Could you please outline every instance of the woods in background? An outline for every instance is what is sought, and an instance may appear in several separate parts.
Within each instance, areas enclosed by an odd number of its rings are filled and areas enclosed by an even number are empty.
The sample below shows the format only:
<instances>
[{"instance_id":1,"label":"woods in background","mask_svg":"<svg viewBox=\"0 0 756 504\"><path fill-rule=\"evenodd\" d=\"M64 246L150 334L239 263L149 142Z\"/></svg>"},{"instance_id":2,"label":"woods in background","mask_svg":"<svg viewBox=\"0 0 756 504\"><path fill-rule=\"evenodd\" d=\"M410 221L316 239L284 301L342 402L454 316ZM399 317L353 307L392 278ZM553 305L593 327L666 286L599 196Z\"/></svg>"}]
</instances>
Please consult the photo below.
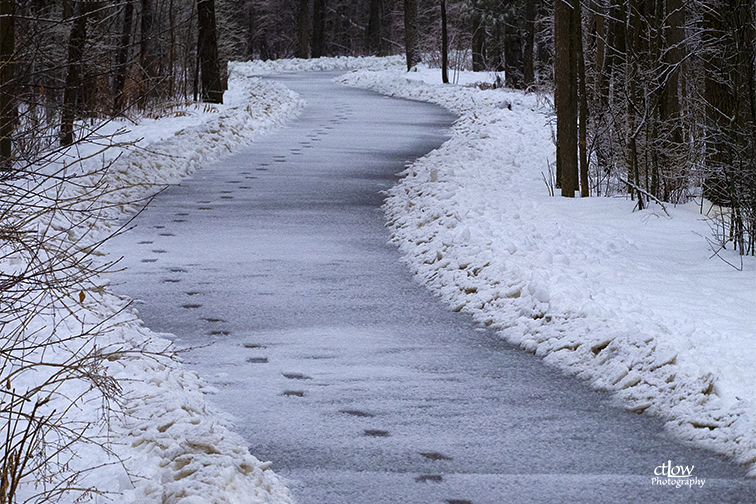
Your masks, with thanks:
<instances>
[{"instance_id":1,"label":"woods in background","mask_svg":"<svg viewBox=\"0 0 756 504\"><path fill-rule=\"evenodd\" d=\"M719 247L732 247L742 254L755 254L756 228L756 126L754 2L739 0L689 1L674 0L578 1L557 1L554 14L555 61L555 98L558 128L557 176L564 196L574 195L578 171L586 175L580 179L583 195L609 195L628 191L642 210L650 201L684 203L700 195L720 208L720 228L716 233Z\"/></svg>"},{"instance_id":2,"label":"woods in background","mask_svg":"<svg viewBox=\"0 0 756 504\"><path fill-rule=\"evenodd\" d=\"M555 183L564 197L629 193L641 209L651 201L679 203L701 195L725 210L720 244L753 254L756 229L756 122L754 1L746 0L453 0L125 0L115 2L87 0L0 0L0 166L6 173L15 162L56 144L69 145L77 135L74 125L184 101L221 102L227 60L406 54L408 70L420 61L444 68L445 80L454 82L459 69L500 72L493 85L555 94L558 151Z\"/></svg>"},{"instance_id":3,"label":"woods in background","mask_svg":"<svg viewBox=\"0 0 756 504\"><path fill-rule=\"evenodd\" d=\"M57 145L66 146L86 135L77 125L159 108L178 101L197 100L218 103L222 102L223 82L216 32L213 0L199 0L195 3L172 0L125 0L117 2L86 0L35 0L26 2L0 0L0 164L7 176L35 158L42 151Z\"/></svg>"}]
</instances>

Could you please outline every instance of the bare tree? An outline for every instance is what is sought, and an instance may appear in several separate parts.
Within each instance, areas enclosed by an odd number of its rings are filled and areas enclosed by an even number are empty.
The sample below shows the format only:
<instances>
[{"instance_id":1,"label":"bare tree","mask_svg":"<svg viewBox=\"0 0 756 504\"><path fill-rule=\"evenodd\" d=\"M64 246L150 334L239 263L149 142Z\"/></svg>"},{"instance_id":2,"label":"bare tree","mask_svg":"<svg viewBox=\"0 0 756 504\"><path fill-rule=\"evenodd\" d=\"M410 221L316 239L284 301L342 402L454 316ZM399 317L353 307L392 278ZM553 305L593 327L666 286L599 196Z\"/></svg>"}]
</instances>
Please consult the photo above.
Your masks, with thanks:
<instances>
[{"instance_id":1,"label":"bare tree","mask_svg":"<svg viewBox=\"0 0 756 504\"><path fill-rule=\"evenodd\" d=\"M68 69L66 79L61 125L60 138L61 145L66 146L73 144L74 122L76 115L76 109L79 93L83 85L81 74L82 61L87 34L86 30L89 5L83 2L76 2L74 6L71 32L68 45Z\"/></svg>"},{"instance_id":2,"label":"bare tree","mask_svg":"<svg viewBox=\"0 0 756 504\"><path fill-rule=\"evenodd\" d=\"M309 22L310 18L309 11L309 0L299 0L298 23L298 46L297 57L305 59L310 57L310 40L309 33L310 35Z\"/></svg>"},{"instance_id":3,"label":"bare tree","mask_svg":"<svg viewBox=\"0 0 756 504\"><path fill-rule=\"evenodd\" d=\"M198 22L198 45L199 65L201 73L202 100L211 103L223 103L223 87L221 79L218 56L218 47L215 18L215 9L214 0L197 0Z\"/></svg>"},{"instance_id":4,"label":"bare tree","mask_svg":"<svg viewBox=\"0 0 756 504\"><path fill-rule=\"evenodd\" d=\"M418 22L418 7L417 0L404 0L404 18L405 40L407 67L409 71L422 60L420 48L420 36Z\"/></svg>"},{"instance_id":5,"label":"bare tree","mask_svg":"<svg viewBox=\"0 0 756 504\"><path fill-rule=\"evenodd\" d=\"M448 45L448 30L447 17L446 0L441 0L440 6L441 10L442 51L441 63L442 73L442 82L445 84L449 83L448 72L448 54L449 50Z\"/></svg>"},{"instance_id":6,"label":"bare tree","mask_svg":"<svg viewBox=\"0 0 756 504\"><path fill-rule=\"evenodd\" d=\"M381 55L382 53L381 27L382 23L382 4L381 0L370 0L369 14L367 30L367 39L366 43L368 52L377 55Z\"/></svg>"},{"instance_id":7,"label":"bare tree","mask_svg":"<svg viewBox=\"0 0 756 504\"><path fill-rule=\"evenodd\" d=\"M555 62L554 70L555 86L555 106L557 114L557 181L561 188L561 195L567 197L574 197L575 192L578 188L577 132L577 82L575 54L574 46L577 28L575 24L574 10L578 8L578 0L556 0L554 11L554 28Z\"/></svg>"},{"instance_id":8,"label":"bare tree","mask_svg":"<svg viewBox=\"0 0 756 504\"><path fill-rule=\"evenodd\" d=\"M11 136L14 130L14 124L16 120L16 90L14 84L14 60L16 56L15 45L15 0L0 0L0 7L0 171L9 171L12 161L12 143Z\"/></svg>"}]
</instances>

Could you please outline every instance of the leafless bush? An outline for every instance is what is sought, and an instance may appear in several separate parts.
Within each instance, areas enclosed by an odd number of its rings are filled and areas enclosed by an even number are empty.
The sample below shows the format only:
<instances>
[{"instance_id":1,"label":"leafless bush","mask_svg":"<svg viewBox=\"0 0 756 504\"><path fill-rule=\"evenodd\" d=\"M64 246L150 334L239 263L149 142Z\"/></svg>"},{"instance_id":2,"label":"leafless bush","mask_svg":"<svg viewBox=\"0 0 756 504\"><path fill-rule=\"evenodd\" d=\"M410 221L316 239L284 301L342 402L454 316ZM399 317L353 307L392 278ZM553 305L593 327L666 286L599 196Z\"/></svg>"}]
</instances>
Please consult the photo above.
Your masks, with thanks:
<instances>
[{"instance_id":1,"label":"leafless bush","mask_svg":"<svg viewBox=\"0 0 756 504\"><path fill-rule=\"evenodd\" d=\"M110 451L107 440L107 427L111 414L119 411L121 387L108 370L108 363L134 353L145 354L145 349L115 342L105 336L113 329L118 313L100 317L90 309L96 307L95 294L103 294L98 276L113 269L114 263L103 260L100 248L109 238L122 230L123 226L109 231L102 225L119 199L115 193L123 189L108 184L109 163L100 163L97 169L88 169L110 149L129 147L112 135L101 135L97 128L82 135L75 145L67 149L58 148L38 149L35 160L17 158L12 170L4 172L0 182L0 503L29 502L54 502L64 497L82 498L102 491L81 485L82 477L94 468L76 456L83 446L98 447L117 464L119 460ZM100 411L96 419L91 417L91 411Z\"/></svg>"}]
</instances>

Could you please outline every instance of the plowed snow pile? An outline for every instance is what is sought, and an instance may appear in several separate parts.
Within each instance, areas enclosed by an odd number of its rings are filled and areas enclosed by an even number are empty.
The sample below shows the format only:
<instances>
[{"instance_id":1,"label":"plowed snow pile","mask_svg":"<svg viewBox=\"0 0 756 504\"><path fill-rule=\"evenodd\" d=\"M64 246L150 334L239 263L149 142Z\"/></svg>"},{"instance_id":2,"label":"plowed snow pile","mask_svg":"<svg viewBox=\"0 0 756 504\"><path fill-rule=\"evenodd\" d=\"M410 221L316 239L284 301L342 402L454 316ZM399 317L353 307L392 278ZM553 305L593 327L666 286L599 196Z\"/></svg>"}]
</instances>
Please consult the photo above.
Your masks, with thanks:
<instances>
[{"instance_id":1,"label":"plowed snow pile","mask_svg":"<svg viewBox=\"0 0 756 504\"><path fill-rule=\"evenodd\" d=\"M669 218L658 205L638 213L634 202L624 198L569 199L550 196L543 177L555 156L550 117L553 112L533 95L509 90L482 90L456 85L441 85L439 71L422 68L409 74L401 69L351 72L341 82L396 96L436 102L460 114L450 141L406 169L402 182L391 190L385 207L394 239L417 276L456 310L468 311L482 324L496 329L503 337L570 373L590 381L596 388L613 392L627 410L660 415L676 435L713 449L751 466L749 475L756 476L756 290L754 257L744 258L742 272L715 257L706 239L712 234L699 201L676 207L668 204ZM736 266L741 259L731 250L719 254Z\"/></svg>"}]
</instances>

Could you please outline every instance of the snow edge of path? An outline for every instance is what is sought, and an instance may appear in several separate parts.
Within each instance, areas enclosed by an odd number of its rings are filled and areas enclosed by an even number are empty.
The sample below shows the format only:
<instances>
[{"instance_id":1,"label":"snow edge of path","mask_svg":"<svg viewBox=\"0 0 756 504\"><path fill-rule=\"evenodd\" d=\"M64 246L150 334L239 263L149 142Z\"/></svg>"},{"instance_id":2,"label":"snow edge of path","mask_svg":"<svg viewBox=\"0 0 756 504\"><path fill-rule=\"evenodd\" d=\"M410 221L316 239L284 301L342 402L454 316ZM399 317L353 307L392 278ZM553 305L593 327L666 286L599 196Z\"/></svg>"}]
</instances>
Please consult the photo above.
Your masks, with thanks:
<instances>
[{"instance_id":1,"label":"snow edge of path","mask_svg":"<svg viewBox=\"0 0 756 504\"><path fill-rule=\"evenodd\" d=\"M499 264L490 244L475 242L475 228L465 225L466 218L453 201L456 194L466 189L461 185L454 186L455 170L468 162L495 166L503 160L491 154L490 141L507 142L507 133L496 124L516 119L519 109L542 114L541 129L546 128L547 112L532 95L510 90L480 91L476 89L434 85L421 82L402 70L375 72L362 70L349 73L338 80L344 84L368 89L391 96L433 102L461 115L452 130L452 138L437 150L418 160L407 168L400 183L392 189L384 207L392 236L417 278L455 310L470 313L477 322L496 331L508 341L540 356L566 373L589 381L595 389L611 392L629 412L653 414L663 419L668 430L681 439L725 455L748 468L748 477L756 477L756 417L753 405L746 399L729 405L716 395L716 378L710 373L693 373L677 364L677 355L653 334L638 331L637 327L606 314L588 310L582 313L555 310L550 301L547 285L521 265Z\"/></svg>"},{"instance_id":2,"label":"snow edge of path","mask_svg":"<svg viewBox=\"0 0 756 504\"><path fill-rule=\"evenodd\" d=\"M87 292L87 301L81 309L91 319L108 322L109 330L97 340L100 347L144 349L144 354L131 352L106 365L123 388L123 419L110 424L110 449L123 461L123 465L101 459L104 465L84 478L86 483L111 495L121 494L124 502L183 504L211 503L224 504L289 504L293 502L289 490L278 476L270 469L270 462L262 462L251 455L241 436L229 430L219 413L208 407L204 397L205 385L200 376L186 370L181 362L162 355L162 351L171 347L170 341L144 327L137 314L126 312L129 301L116 295L108 280L101 280ZM108 235L119 227L118 218L135 210L131 202L143 200L165 185L174 184L199 169L232 154L265 134L281 127L300 113L304 104L298 95L281 84L263 81L231 66L232 91L226 94L228 105L211 106L191 125L171 131L171 120L162 122L166 127L147 133L136 149L109 153L112 162L104 181L113 191L110 197L112 206L104 215L95 234ZM141 134L140 126L134 126L134 133ZM92 454L90 461L103 455Z\"/></svg>"}]
</instances>

